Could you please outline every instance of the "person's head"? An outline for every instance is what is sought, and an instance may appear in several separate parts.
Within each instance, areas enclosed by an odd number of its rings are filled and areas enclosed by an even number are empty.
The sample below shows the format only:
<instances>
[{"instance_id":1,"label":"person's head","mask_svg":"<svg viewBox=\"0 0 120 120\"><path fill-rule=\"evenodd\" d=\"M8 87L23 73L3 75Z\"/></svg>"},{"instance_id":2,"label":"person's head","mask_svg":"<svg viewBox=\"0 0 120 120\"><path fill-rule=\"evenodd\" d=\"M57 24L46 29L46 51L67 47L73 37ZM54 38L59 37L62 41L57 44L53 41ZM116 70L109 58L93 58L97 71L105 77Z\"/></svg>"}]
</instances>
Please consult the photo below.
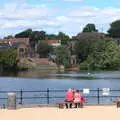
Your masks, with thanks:
<instances>
[{"instance_id":1,"label":"person's head","mask_svg":"<svg viewBox=\"0 0 120 120\"><path fill-rule=\"evenodd\" d=\"M73 90L73 93L77 92L75 91L77 90Z\"/></svg>"},{"instance_id":2,"label":"person's head","mask_svg":"<svg viewBox=\"0 0 120 120\"><path fill-rule=\"evenodd\" d=\"M69 87L68 92L71 92L73 90L70 88Z\"/></svg>"},{"instance_id":3,"label":"person's head","mask_svg":"<svg viewBox=\"0 0 120 120\"><path fill-rule=\"evenodd\" d=\"M77 93L79 93L79 90L76 90Z\"/></svg>"}]
</instances>

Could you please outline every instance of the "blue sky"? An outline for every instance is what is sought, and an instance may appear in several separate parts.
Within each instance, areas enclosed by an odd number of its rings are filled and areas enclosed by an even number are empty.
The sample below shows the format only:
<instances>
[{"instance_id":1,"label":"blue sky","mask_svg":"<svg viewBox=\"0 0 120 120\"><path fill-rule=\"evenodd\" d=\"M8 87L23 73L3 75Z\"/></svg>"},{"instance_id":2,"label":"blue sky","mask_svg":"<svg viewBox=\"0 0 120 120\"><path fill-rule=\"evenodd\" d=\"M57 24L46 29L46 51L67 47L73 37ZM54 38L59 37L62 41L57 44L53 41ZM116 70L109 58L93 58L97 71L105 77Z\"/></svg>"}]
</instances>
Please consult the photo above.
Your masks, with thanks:
<instances>
[{"instance_id":1,"label":"blue sky","mask_svg":"<svg viewBox=\"0 0 120 120\"><path fill-rule=\"evenodd\" d=\"M80 6L87 6L85 5L90 6L94 6L102 8L109 6L116 7L120 7L120 3L119 0L106 0L108 1L102 0L29 0L28 3L31 4L46 4L52 6L61 6L61 8L64 7Z\"/></svg>"},{"instance_id":2,"label":"blue sky","mask_svg":"<svg viewBox=\"0 0 120 120\"><path fill-rule=\"evenodd\" d=\"M83 27L87 24L90 23L94 23L99 31L102 32L106 32L109 28L110 23L118 19L120 19L120 2L117 0L88 0L5 0L1 0L0 3L0 36L2 37L8 35L12 35L28 28L32 28L34 30L44 30L48 33L54 33L56 34L61 31L71 36L75 35L82 31Z\"/></svg>"}]
</instances>

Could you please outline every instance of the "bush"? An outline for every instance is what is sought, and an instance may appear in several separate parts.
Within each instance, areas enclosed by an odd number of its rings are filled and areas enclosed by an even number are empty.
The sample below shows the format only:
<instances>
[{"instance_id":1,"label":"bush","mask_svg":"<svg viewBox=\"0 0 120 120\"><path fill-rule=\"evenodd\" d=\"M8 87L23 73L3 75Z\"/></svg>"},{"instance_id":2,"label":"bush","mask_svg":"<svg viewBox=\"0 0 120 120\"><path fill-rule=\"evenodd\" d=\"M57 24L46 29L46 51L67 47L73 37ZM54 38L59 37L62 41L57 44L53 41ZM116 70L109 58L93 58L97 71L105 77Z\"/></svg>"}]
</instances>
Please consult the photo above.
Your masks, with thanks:
<instances>
[{"instance_id":1,"label":"bush","mask_svg":"<svg viewBox=\"0 0 120 120\"><path fill-rule=\"evenodd\" d=\"M20 62L18 63L18 67L20 70L24 69L22 70L26 69L24 70L28 69L31 69L36 68L36 64L35 63L30 61L26 59L20 59Z\"/></svg>"},{"instance_id":2,"label":"bush","mask_svg":"<svg viewBox=\"0 0 120 120\"><path fill-rule=\"evenodd\" d=\"M87 61L85 61L81 63L80 66L80 70L88 70L89 65Z\"/></svg>"}]
</instances>

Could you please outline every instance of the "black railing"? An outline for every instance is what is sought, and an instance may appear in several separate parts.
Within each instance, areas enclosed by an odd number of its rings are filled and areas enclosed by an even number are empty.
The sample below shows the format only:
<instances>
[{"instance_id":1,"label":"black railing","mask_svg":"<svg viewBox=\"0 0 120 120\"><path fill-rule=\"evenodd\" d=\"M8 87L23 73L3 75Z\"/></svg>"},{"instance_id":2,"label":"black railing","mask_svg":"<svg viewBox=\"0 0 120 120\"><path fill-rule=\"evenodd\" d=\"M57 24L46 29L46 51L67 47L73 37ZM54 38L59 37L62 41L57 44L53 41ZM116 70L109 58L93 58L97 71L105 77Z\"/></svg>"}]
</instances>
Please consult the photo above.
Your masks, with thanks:
<instances>
[{"instance_id":1,"label":"black railing","mask_svg":"<svg viewBox=\"0 0 120 120\"><path fill-rule=\"evenodd\" d=\"M54 104L59 101L64 101L65 99L65 94L67 90L57 90L49 89L49 88L45 90L31 91L22 90L22 89L19 91L0 91L0 106L3 105L7 105L8 93L16 93L16 96L17 104L25 105L26 104ZM120 90L111 90L107 92L109 92L108 95L103 95L103 90L98 88L93 90L92 91L91 89L89 94L84 94L83 90L81 89L80 88L80 93L85 97L86 103L87 104L112 104L115 99L116 101L116 98L120 96Z\"/></svg>"}]
</instances>

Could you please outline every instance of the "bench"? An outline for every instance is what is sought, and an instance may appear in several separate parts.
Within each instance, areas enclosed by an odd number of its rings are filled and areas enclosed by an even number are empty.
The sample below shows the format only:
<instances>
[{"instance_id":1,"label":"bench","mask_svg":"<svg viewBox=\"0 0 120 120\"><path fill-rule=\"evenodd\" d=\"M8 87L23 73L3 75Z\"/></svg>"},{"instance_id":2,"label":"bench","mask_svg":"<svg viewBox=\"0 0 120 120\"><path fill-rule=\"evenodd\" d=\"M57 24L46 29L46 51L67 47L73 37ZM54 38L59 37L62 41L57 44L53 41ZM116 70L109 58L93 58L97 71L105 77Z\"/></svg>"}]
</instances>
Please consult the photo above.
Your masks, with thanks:
<instances>
[{"instance_id":1,"label":"bench","mask_svg":"<svg viewBox=\"0 0 120 120\"><path fill-rule=\"evenodd\" d=\"M71 104L69 103L74 104L76 103L72 102L57 102L56 105L58 105L59 108L63 109L64 108L66 104ZM82 103L84 102L80 103L80 108L83 108L84 104Z\"/></svg>"},{"instance_id":2,"label":"bench","mask_svg":"<svg viewBox=\"0 0 120 120\"><path fill-rule=\"evenodd\" d=\"M63 107L67 104L74 104L75 106L75 102L57 102L56 105L58 105L59 108L65 108ZM81 108L85 107L84 106L85 101L86 101L84 97L82 95L81 100L79 107Z\"/></svg>"}]
</instances>

